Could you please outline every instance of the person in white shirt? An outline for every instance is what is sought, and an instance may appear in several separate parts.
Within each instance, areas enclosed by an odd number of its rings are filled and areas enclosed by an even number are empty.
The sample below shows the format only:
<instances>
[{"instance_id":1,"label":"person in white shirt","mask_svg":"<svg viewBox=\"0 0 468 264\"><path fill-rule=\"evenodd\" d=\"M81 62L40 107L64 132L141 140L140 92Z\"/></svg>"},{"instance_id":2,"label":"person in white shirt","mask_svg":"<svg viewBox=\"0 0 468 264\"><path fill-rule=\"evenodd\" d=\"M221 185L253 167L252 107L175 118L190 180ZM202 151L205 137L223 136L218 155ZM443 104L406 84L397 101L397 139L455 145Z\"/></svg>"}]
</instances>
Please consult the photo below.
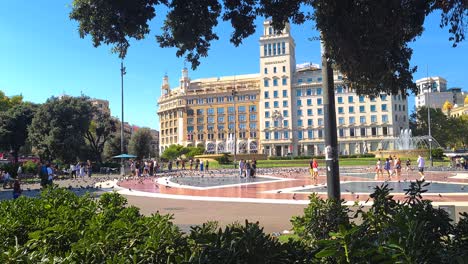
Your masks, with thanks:
<instances>
[{"instance_id":1,"label":"person in white shirt","mask_svg":"<svg viewBox=\"0 0 468 264\"><path fill-rule=\"evenodd\" d=\"M47 167L48 180L48 184L50 184L50 186L53 182L53 171L50 164L48 164Z\"/></svg>"},{"instance_id":2,"label":"person in white shirt","mask_svg":"<svg viewBox=\"0 0 468 264\"><path fill-rule=\"evenodd\" d=\"M424 170L425 162L424 158L420 155L419 155L417 160L418 166L418 172L421 176L420 180L424 180Z\"/></svg>"},{"instance_id":3,"label":"person in white shirt","mask_svg":"<svg viewBox=\"0 0 468 264\"><path fill-rule=\"evenodd\" d=\"M70 177L72 178L76 178L76 168L74 164L71 164L70 167Z\"/></svg>"}]
</instances>

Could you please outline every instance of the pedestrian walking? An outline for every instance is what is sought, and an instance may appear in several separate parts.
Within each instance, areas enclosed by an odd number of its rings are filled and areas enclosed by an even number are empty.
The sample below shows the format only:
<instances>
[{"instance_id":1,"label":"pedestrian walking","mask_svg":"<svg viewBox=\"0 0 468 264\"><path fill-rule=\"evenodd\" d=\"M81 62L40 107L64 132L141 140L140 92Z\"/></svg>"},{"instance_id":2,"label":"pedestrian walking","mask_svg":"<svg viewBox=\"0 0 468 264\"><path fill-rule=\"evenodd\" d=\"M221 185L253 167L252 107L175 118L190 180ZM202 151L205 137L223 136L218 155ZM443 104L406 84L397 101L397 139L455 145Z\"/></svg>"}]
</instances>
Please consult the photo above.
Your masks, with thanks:
<instances>
[{"instance_id":1,"label":"pedestrian walking","mask_svg":"<svg viewBox=\"0 0 468 264\"><path fill-rule=\"evenodd\" d=\"M420 155L419 155L417 160L418 166L418 172L420 176L421 174L420 181L424 180L425 177L424 172L425 162L424 158Z\"/></svg>"}]
</instances>

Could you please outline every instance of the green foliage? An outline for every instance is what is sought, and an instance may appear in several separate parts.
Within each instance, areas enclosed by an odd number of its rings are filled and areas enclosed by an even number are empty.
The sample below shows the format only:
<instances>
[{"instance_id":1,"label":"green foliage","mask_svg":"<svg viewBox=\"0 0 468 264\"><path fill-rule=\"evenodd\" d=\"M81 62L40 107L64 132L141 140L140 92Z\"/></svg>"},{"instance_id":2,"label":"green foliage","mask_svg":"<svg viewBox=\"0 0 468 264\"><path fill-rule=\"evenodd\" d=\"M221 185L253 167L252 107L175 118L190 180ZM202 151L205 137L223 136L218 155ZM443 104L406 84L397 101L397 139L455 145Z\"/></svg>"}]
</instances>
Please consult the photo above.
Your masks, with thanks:
<instances>
[{"instance_id":1,"label":"green foliage","mask_svg":"<svg viewBox=\"0 0 468 264\"><path fill-rule=\"evenodd\" d=\"M331 263L451 263L455 260L464 260L468 255L466 251L466 237L468 236L467 219L468 214L463 214L459 223L454 226L445 210L432 207L431 201L423 200L421 195L429 184L423 181L411 182L410 188L406 189L406 201L398 202L394 200L387 185L378 186L371 195L374 204L367 210L360 206L353 216L345 207L341 207L334 201L320 199L315 194L310 197L311 202L304 212L304 216L292 218L294 229L301 239L309 242L310 246L316 250L315 258L320 262ZM360 224L350 223L350 218L359 218Z\"/></svg>"},{"instance_id":2,"label":"green foliage","mask_svg":"<svg viewBox=\"0 0 468 264\"><path fill-rule=\"evenodd\" d=\"M136 132L132 134L129 144L129 152L134 155L138 157L140 159L151 156L151 147L152 135L149 128L141 128L136 131Z\"/></svg>"},{"instance_id":3,"label":"green foliage","mask_svg":"<svg viewBox=\"0 0 468 264\"><path fill-rule=\"evenodd\" d=\"M104 146L104 155L105 159L109 159L114 156L116 156L122 154L121 147L121 134L119 130L111 135L109 140L107 140ZM123 153L128 153L128 144L130 140L130 135L124 133L124 146Z\"/></svg>"},{"instance_id":4,"label":"green foliage","mask_svg":"<svg viewBox=\"0 0 468 264\"><path fill-rule=\"evenodd\" d=\"M196 155L200 155L204 154L205 150L205 148L203 147L187 147L186 149L181 152L184 152L187 158L192 158L196 156Z\"/></svg>"},{"instance_id":5,"label":"green foliage","mask_svg":"<svg viewBox=\"0 0 468 264\"><path fill-rule=\"evenodd\" d=\"M25 173L30 173L34 174L37 173L38 169L38 163L31 161L25 161L22 166L24 174Z\"/></svg>"},{"instance_id":6,"label":"green foliage","mask_svg":"<svg viewBox=\"0 0 468 264\"><path fill-rule=\"evenodd\" d=\"M4 164L0 164L0 170L4 171L9 172L9 173L12 177L16 177L17 176L17 172L19 164L10 163L6 163Z\"/></svg>"},{"instance_id":7,"label":"green foliage","mask_svg":"<svg viewBox=\"0 0 468 264\"><path fill-rule=\"evenodd\" d=\"M173 160L178 158L183 155L184 155L188 158L192 158L197 155L201 155L204 153L205 149L202 147L194 147L188 146L190 147L184 147L180 145L177 145L173 144L164 150L161 156L164 159L169 160Z\"/></svg>"},{"instance_id":8,"label":"green foliage","mask_svg":"<svg viewBox=\"0 0 468 264\"><path fill-rule=\"evenodd\" d=\"M227 153L223 153L222 156L218 157L215 158L216 161L220 164L231 164L230 155Z\"/></svg>"},{"instance_id":9,"label":"green foliage","mask_svg":"<svg viewBox=\"0 0 468 264\"><path fill-rule=\"evenodd\" d=\"M443 160L443 159L445 156L443 152L444 150L441 148L434 148L436 149L432 149L432 155L433 159L439 160Z\"/></svg>"},{"instance_id":10,"label":"green foliage","mask_svg":"<svg viewBox=\"0 0 468 264\"><path fill-rule=\"evenodd\" d=\"M116 131L116 123L110 116L110 114L97 110L99 109L93 108L94 116L91 122L88 130L84 135L87 141L88 145L90 149L93 154L94 160L99 163L103 162L102 161L102 156L106 142L113 136Z\"/></svg>"},{"instance_id":11,"label":"green foliage","mask_svg":"<svg viewBox=\"0 0 468 264\"><path fill-rule=\"evenodd\" d=\"M197 67L201 58L207 56L212 41L219 39L214 30L220 17L225 21L229 21L234 29L230 41L237 46L246 38L255 33L257 17L271 17L275 28L281 30L288 21L298 24L313 20L325 43L327 55L340 71L347 77L346 81L360 94L376 95L381 92L406 95L408 89L417 92L411 76L416 71L416 67L410 67L410 61L413 51L408 44L422 34L425 17L436 10L441 12L441 26L449 26L450 39L455 45L465 39L467 9L465 0L393 1L375 1L363 0L338 2L326 0L264 1L228 1L206 0L189 1L185 0L138 0L131 4L107 0L74 0L70 18L78 21L80 38L90 34L95 47L104 44L111 45L120 58L125 58L131 37L137 40L143 39L150 31L148 22L156 16L156 10L167 10L161 34L157 34L156 40L161 47L176 48L176 55L185 57L192 65L193 70ZM163 4L166 8L155 8Z\"/></svg>"},{"instance_id":12,"label":"green foliage","mask_svg":"<svg viewBox=\"0 0 468 264\"><path fill-rule=\"evenodd\" d=\"M22 95L11 96L11 97L6 96L4 92L2 91L0 91L0 112L2 112L6 111L15 106L19 105L23 103L23 99Z\"/></svg>"},{"instance_id":13,"label":"green foliage","mask_svg":"<svg viewBox=\"0 0 468 264\"><path fill-rule=\"evenodd\" d=\"M75 162L85 143L84 135L88 131L92 116L92 106L87 97L75 97L65 96L60 98L53 97L47 100L36 112L29 128L29 138L33 146L43 160L51 160L58 159L65 163Z\"/></svg>"},{"instance_id":14,"label":"green foliage","mask_svg":"<svg viewBox=\"0 0 468 264\"><path fill-rule=\"evenodd\" d=\"M4 149L11 150L15 163L18 162L18 154L21 147L25 145L28 137L28 128L32 121L33 115L34 117L35 108L32 104L26 103L17 103L12 106L7 110L3 112L0 112L0 145Z\"/></svg>"}]
</instances>

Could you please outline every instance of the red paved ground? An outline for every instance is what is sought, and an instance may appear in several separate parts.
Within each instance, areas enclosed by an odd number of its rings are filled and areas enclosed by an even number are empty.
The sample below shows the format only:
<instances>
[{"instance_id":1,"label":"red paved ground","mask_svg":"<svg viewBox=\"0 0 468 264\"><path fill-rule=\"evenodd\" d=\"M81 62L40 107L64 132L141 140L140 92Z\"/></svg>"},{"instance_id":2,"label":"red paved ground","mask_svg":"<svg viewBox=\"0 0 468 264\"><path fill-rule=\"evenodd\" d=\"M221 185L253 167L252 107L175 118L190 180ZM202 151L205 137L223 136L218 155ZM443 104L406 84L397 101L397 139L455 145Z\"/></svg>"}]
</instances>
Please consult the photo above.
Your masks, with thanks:
<instances>
[{"instance_id":1,"label":"red paved ground","mask_svg":"<svg viewBox=\"0 0 468 264\"><path fill-rule=\"evenodd\" d=\"M297 187L314 184L309 175L304 171L289 171L287 172L280 172L276 174L268 174L271 176L292 179L292 181L271 182L220 188L211 188L207 190L198 190L173 187L169 188L162 184L158 185L154 184L154 178L150 178L134 180L125 180L120 182L119 185L124 188L130 188L134 190L155 193L179 195L215 197L253 198L274 199L292 199L293 193L263 193L266 191ZM458 183L468 183L468 179L454 179L449 177L455 176L457 172L426 172L425 177L427 182L436 181ZM426 194L424 198L437 202L468 202L468 195L459 195L453 194L449 196L434 194ZM358 198L357 195L342 193L342 198L348 201L364 201L368 199L368 194L360 194ZM374 181L374 179L346 175L341 177L340 181ZM296 193L294 198L298 200L308 200L309 193ZM419 179L418 172L414 171L408 173L408 180L414 180ZM326 179L322 172L319 178L319 184L324 184ZM403 181L406 175L406 171L400 178L392 177L392 181L400 180ZM403 195L395 195L395 199L404 199ZM326 194L321 194L322 198L326 198ZM379 178L378 182L385 179Z\"/></svg>"}]
</instances>

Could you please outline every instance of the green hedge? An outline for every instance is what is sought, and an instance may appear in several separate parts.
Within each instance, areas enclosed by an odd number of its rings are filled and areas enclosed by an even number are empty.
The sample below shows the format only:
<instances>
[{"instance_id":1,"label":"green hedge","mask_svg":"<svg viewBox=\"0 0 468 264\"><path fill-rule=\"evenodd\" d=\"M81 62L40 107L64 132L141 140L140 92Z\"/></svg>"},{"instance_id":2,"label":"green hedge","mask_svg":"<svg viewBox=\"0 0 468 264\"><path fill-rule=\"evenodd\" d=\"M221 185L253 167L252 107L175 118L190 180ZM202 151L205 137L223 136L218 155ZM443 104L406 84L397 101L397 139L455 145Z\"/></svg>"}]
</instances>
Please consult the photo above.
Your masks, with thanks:
<instances>
[{"instance_id":1,"label":"green hedge","mask_svg":"<svg viewBox=\"0 0 468 264\"><path fill-rule=\"evenodd\" d=\"M321 160L321 159L325 159L325 156L323 155L319 155L315 156L296 156L290 157L292 156L286 157L282 157L272 156L268 157L268 160L306 160L315 158ZM340 159L357 158L375 158L375 155L373 154L367 153L369 154L360 154L344 155L340 155L339 157Z\"/></svg>"}]
</instances>

